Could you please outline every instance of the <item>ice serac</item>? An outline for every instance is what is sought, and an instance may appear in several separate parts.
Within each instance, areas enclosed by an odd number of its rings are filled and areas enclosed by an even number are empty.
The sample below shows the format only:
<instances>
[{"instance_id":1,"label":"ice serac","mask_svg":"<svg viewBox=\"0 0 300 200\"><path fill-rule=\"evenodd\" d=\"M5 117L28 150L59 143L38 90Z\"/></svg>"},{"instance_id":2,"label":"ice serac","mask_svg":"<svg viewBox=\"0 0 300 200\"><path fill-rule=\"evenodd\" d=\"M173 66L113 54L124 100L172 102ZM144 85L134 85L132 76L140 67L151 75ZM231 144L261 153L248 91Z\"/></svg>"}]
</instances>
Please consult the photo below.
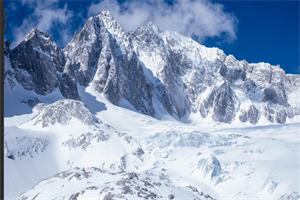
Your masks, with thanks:
<instances>
[{"instance_id":1,"label":"ice serac","mask_svg":"<svg viewBox=\"0 0 300 200\"><path fill-rule=\"evenodd\" d=\"M66 47L64 50L65 54L69 57L73 66L78 66L75 70L75 76L81 85L86 86L91 83L96 90L100 93L103 93L109 101L118 106L120 101L125 99L127 101L138 111L145 114L153 116L155 112L153 106L152 100L153 90L150 84L149 85L143 71L142 65L133 50L129 36L113 18L108 11L102 11L99 15L89 18L81 31L77 33L70 43Z\"/></svg>"},{"instance_id":2,"label":"ice serac","mask_svg":"<svg viewBox=\"0 0 300 200\"><path fill-rule=\"evenodd\" d=\"M56 44L51 36L36 29L33 29L28 33L23 41L19 45L9 52L9 56L12 67L14 71L14 75L17 81L22 85L24 89L28 90L32 90L36 93L40 95L46 95L54 91L58 86L61 90L62 94L65 98L79 99L77 91L76 79L72 81L68 80L67 75L64 71L66 60L62 50ZM61 88L72 87L72 95L69 90Z\"/></svg>"},{"instance_id":3,"label":"ice serac","mask_svg":"<svg viewBox=\"0 0 300 200\"><path fill-rule=\"evenodd\" d=\"M204 178L208 177L209 178L213 178L217 176L221 173L221 165L217 158L211 155L206 155L202 156L199 157L201 157L197 164L196 170L199 170L202 177Z\"/></svg>"}]
</instances>

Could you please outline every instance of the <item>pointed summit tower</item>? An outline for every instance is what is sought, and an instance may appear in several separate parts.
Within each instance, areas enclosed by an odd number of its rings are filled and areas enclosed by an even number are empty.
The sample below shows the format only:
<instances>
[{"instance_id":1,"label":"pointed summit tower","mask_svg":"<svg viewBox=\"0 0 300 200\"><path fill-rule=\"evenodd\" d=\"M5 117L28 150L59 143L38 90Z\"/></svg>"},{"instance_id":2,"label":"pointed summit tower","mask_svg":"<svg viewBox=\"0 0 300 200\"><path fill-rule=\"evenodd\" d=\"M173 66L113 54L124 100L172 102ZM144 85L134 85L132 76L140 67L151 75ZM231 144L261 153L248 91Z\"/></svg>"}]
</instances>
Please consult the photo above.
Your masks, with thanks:
<instances>
[{"instance_id":1,"label":"pointed summit tower","mask_svg":"<svg viewBox=\"0 0 300 200\"><path fill-rule=\"evenodd\" d=\"M59 84L57 73L63 72L64 66L66 61L62 50L57 46L52 37L48 34L38 30L39 29L34 28L29 32L21 43L17 47L13 49L10 55L11 64L16 73L15 77L22 85L25 89L30 90L34 90L37 94L44 95L52 92Z\"/></svg>"},{"instance_id":2,"label":"pointed summit tower","mask_svg":"<svg viewBox=\"0 0 300 200\"><path fill-rule=\"evenodd\" d=\"M152 103L152 87L148 84L141 64L133 50L129 35L124 30L118 22L114 20L109 11L104 10L99 15L89 18L82 29L76 34L69 44L65 47L64 51L74 67L75 75L80 85L87 86L90 84L100 93L104 94L107 99L115 105L119 105L120 101L124 100L129 102L137 110L145 114L154 116L154 109Z\"/></svg>"}]
</instances>

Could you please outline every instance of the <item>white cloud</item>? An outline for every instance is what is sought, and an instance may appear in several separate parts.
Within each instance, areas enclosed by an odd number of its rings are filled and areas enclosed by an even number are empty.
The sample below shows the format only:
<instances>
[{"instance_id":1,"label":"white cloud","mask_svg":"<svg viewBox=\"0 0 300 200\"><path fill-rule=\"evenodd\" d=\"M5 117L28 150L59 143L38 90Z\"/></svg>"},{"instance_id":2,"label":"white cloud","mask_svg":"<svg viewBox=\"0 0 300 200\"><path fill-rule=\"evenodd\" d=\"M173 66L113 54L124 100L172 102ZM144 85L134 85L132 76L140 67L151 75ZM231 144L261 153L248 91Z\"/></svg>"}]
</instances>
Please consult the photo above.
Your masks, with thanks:
<instances>
[{"instance_id":1,"label":"white cloud","mask_svg":"<svg viewBox=\"0 0 300 200\"><path fill-rule=\"evenodd\" d=\"M166 4L163 0L141 1L136 2L130 1L126 3L120 4L115 0L104 0L90 6L88 15L91 16L98 14L101 10L105 9L109 10L116 19L126 30L130 31L134 30L141 25L151 20L155 24L167 30L173 30L188 36L196 36L199 41L203 41L208 37L218 37L225 35L225 40L230 41L236 39L236 27L237 19L231 14L225 12L223 7L221 4L213 3L208 0L176 0L173 5Z\"/></svg>"},{"instance_id":2,"label":"white cloud","mask_svg":"<svg viewBox=\"0 0 300 200\"><path fill-rule=\"evenodd\" d=\"M236 25L237 21L235 17L229 13L225 12L222 4L213 3L209 0L177 0L171 6L163 0L130 1L120 4L115 0L102 0L98 3L91 4L88 10L88 16L96 15L104 9L110 10L112 14L117 20L126 30L131 31L144 24L150 21L164 29L176 31L187 36L196 36L198 41L202 42L209 37L218 37L225 38L226 42L236 39ZM34 0L22 0L22 4L28 6L33 9L33 12L23 20L21 26L14 27L12 47L17 45L31 29L35 27L42 31L50 33L54 28L58 28L58 42L63 46L72 38L73 34L71 28L71 21L75 16L72 11L68 10L66 5L62 8L58 6L58 0L48 0L44 1ZM62 29L57 27L63 27Z\"/></svg>"},{"instance_id":3,"label":"white cloud","mask_svg":"<svg viewBox=\"0 0 300 200\"><path fill-rule=\"evenodd\" d=\"M22 3L33 7L34 9L33 13L25 19L22 22L21 26L14 28L14 39L12 45L14 47L21 41L22 41L26 34L34 27L42 31L46 32L50 32L50 29L57 24L67 24L68 20L72 19L73 13L68 10L66 4L63 8L59 8L57 4L56 0L47 1L43 1L23 0ZM65 26L66 31L58 31L59 37L63 38L63 42L68 40L73 36L65 33L69 33L68 29L71 27ZM67 40L66 37L70 37Z\"/></svg>"},{"instance_id":4,"label":"white cloud","mask_svg":"<svg viewBox=\"0 0 300 200\"><path fill-rule=\"evenodd\" d=\"M119 23L121 23L124 28L129 31L134 30L139 26L148 20L150 15L149 11L150 5L148 9L147 7L147 3L132 2L124 4L124 7L128 7L127 11L122 11L122 9L119 3L115 0L106 0L102 1L97 4L93 4L89 7L88 12L88 16L92 16L97 14L102 10L109 10Z\"/></svg>"}]
</instances>

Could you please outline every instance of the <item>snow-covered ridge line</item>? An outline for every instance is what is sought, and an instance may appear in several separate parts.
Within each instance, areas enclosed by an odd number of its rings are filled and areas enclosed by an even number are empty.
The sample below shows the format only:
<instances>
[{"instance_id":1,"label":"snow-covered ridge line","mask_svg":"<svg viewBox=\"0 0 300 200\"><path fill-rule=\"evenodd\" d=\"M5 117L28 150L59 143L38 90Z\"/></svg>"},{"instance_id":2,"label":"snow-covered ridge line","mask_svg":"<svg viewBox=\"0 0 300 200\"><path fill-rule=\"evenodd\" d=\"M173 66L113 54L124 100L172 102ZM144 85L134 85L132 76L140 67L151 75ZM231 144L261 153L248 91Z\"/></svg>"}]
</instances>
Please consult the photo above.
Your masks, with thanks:
<instances>
[{"instance_id":1,"label":"snow-covered ridge line","mask_svg":"<svg viewBox=\"0 0 300 200\"><path fill-rule=\"evenodd\" d=\"M94 199L95 197L106 200L111 199L135 199L139 200L146 199L186 199L209 200L214 200L211 196L205 194L199 191L194 187L191 186L183 187L178 186L171 182L165 174L153 174L152 172L148 171L139 174L134 172L107 172L98 168L92 167L94 168L79 168L71 169L67 171L61 172L50 178L40 183L33 189L20 196L17 200L30 199L42 200L50 197L53 199L86 199L90 198ZM54 190L48 190L49 187L57 188ZM68 189L64 189L65 185ZM83 182L88 182L88 185Z\"/></svg>"},{"instance_id":2,"label":"snow-covered ridge line","mask_svg":"<svg viewBox=\"0 0 300 200\"><path fill-rule=\"evenodd\" d=\"M46 95L58 88L64 97L79 100L77 84L84 87L91 85L112 103L119 106L123 105L123 99L127 102L138 112L159 118L161 112L166 113L177 120L188 121L195 119L229 123L238 121L251 124L264 123L285 123L300 114L300 102L296 100L300 97L299 80L300 75L288 75L278 66L273 66L267 63L249 63L245 60L239 61L232 55L225 55L224 51L217 48L208 48L187 37L181 35L175 32L162 30L151 23L141 27L133 32L127 33L108 11L102 11L99 15L89 18L84 26L62 50L56 45L51 36L34 29L26 36L25 40L9 53L10 61L14 71L13 75L16 79L27 90L32 90L41 95ZM156 108L163 108L162 112ZM47 63L45 68L42 62Z\"/></svg>"}]
</instances>

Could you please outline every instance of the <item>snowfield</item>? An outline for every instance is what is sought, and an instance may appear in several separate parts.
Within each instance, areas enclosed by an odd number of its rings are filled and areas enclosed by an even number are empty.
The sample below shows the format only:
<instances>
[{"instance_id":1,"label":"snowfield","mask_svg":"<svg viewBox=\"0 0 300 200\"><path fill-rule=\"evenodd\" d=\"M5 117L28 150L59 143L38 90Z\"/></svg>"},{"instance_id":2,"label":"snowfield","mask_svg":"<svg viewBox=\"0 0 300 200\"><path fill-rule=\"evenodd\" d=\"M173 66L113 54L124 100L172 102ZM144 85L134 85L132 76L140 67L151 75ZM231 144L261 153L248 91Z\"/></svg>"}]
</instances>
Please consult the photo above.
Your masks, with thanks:
<instances>
[{"instance_id":1,"label":"snowfield","mask_svg":"<svg viewBox=\"0 0 300 200\"><path fill-rule=\"evenodd\" d=\"M60 100L51 104L38 106L31 115L18 116L5 118L5 199L42 199L61 199L65 198L84 199L90 198L113 199L169 199L207 199L300 199L300 192L300 140L299 135L300 123L292 122L280 125L225 124L205 121L194 123L184 123L168 118L160 120L120 107L111 104L101 94L94 95L90 87L80 94L88 94L81 104L73 100ZM93 114L87 108L92 109L90 100L92 96L107 108ZM61 104L67 105L63 112L58 111ZM128 178L130 173L137 174L133 179ZM81 115L81 110L85 110L85 115ZM57 119L64 119L51 121L53 116ZM151 186L145 185L147 180ZM44 115L50 112L54 115Z\"/></svg>"}]
</instances>

